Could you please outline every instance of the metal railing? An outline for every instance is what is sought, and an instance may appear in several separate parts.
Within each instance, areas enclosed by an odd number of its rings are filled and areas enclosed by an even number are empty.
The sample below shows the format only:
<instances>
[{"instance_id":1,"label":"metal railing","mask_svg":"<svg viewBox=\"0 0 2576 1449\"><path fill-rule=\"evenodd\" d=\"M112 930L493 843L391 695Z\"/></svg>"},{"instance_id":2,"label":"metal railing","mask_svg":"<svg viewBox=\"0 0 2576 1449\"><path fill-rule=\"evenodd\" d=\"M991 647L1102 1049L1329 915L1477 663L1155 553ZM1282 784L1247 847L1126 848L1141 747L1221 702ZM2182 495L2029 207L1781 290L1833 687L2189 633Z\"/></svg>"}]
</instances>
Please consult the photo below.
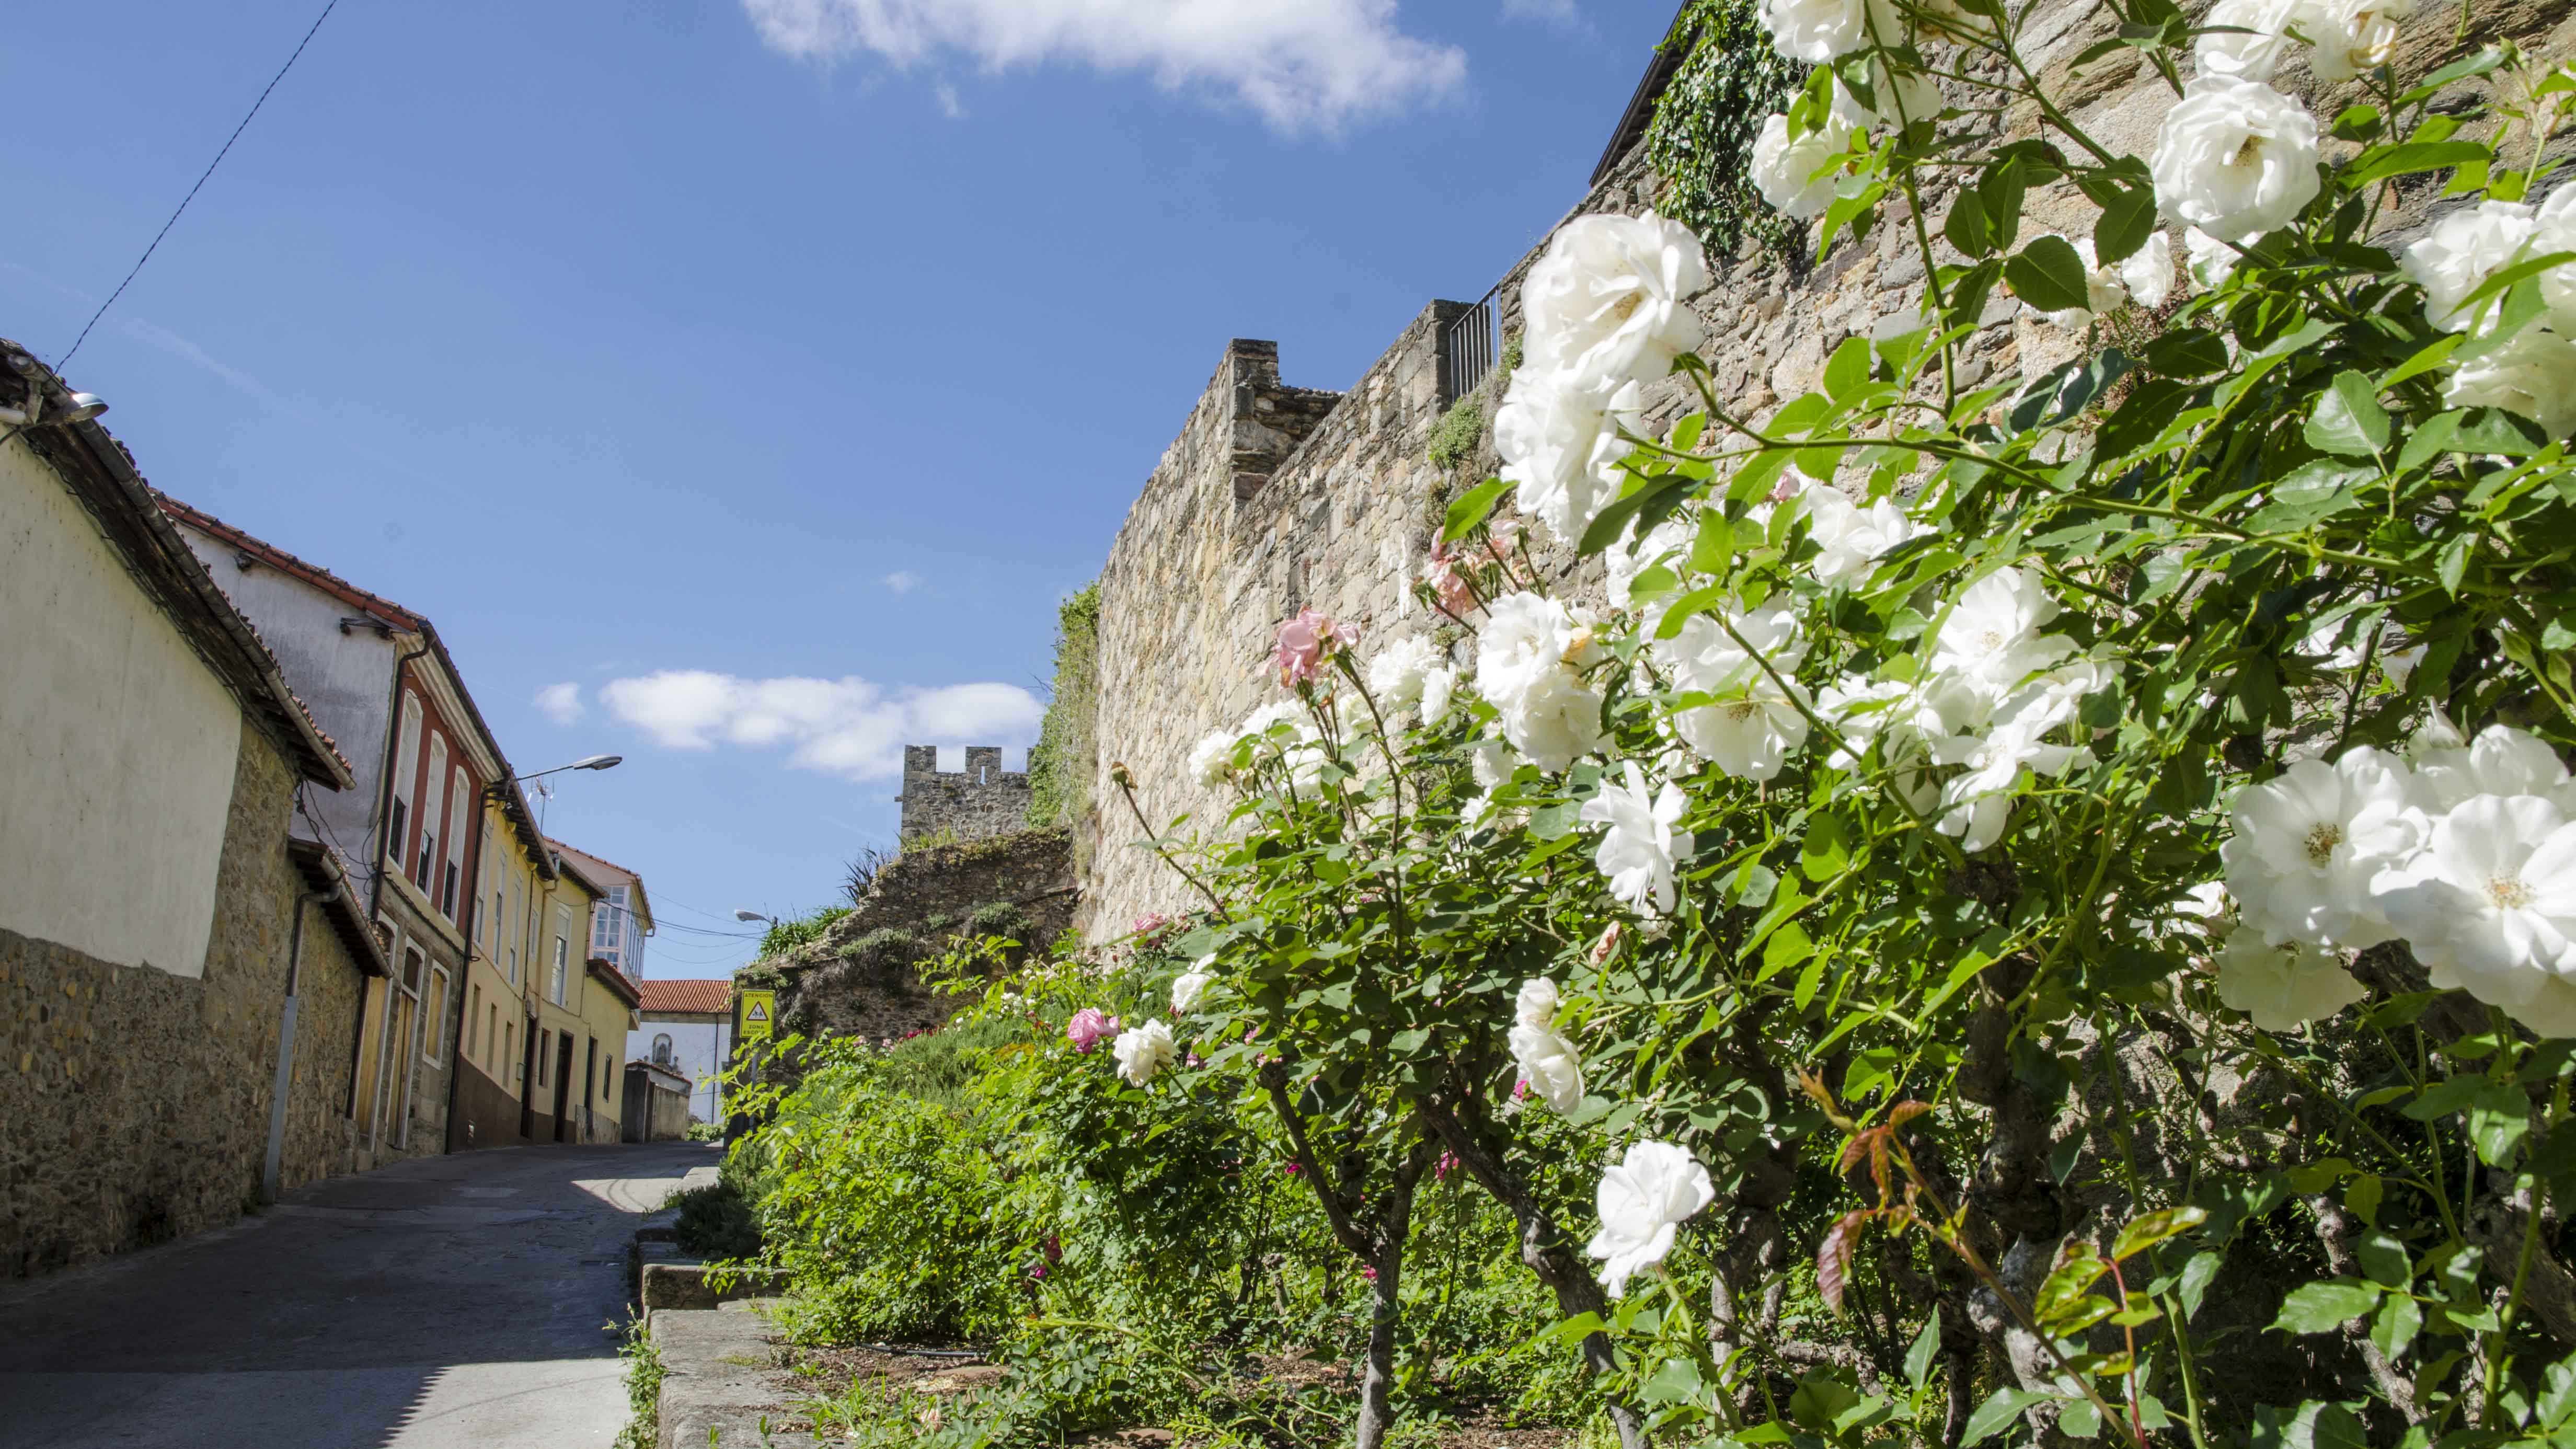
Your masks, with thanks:
<instances>
[{"instance_id":1,"label":"metal railing","mask_svg":"<svg viewBox=\"0 0 2576 1449\"><path fill-rule=\"evenodd\" d=\"M1498 311L1499 282L1484 297L1444 325L1439 342L1440 402L1444 410L1475 389L1493 370L1498 356L1499 315Z\"/></svg>"}]
</instances>

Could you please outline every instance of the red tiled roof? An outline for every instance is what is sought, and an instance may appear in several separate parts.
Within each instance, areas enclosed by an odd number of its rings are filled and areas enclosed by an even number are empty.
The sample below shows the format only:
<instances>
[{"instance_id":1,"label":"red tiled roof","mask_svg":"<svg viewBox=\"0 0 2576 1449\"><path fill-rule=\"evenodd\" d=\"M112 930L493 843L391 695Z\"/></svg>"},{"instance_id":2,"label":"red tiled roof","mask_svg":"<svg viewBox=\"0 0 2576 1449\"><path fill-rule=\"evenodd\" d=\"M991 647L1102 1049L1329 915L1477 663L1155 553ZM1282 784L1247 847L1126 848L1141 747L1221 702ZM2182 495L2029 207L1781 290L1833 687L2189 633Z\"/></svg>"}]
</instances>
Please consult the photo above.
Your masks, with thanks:
<instances>
[{"instance_id":1,"label":"red tiled roof","mask_svg":"<svg viewBox=\"0 0 2576 1449\"><path fill-rule=\"evenodd\" d=\"M685 979L681 980L647 980L640 983L643 1014L650 1016L662 1013L726 1014L730 1011L730 997L733 983L728 979Z\"/></svg>"}]
</instances>

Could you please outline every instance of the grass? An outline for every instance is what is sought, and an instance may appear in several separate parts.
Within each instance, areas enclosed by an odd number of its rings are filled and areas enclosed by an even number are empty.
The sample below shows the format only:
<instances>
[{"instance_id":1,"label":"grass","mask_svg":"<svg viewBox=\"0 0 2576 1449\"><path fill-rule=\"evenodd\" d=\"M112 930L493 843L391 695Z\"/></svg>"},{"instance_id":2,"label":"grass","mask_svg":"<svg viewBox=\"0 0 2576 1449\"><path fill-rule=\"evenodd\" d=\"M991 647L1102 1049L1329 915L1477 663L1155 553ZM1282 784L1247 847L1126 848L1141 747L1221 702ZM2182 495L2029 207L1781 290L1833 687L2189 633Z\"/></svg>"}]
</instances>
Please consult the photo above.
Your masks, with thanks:
<instances>
[{"instance_id":1,"label":"grass","mask_svg":"<svg viewBox=\"0 0 2576 1449\"><path fill-rule=\"evenodd\" d=\"M646 1330L643 1318L639 1315L629 1320L621 1338L618 1355L626 1362L626 1381L630 1405L630 1420L615 1442L615 1449L653 1449L658 1440L658 1393L665 1375L664 1365ZM605 1326L615 1329L614 1323Z\"/></svg>"}]
</instances>

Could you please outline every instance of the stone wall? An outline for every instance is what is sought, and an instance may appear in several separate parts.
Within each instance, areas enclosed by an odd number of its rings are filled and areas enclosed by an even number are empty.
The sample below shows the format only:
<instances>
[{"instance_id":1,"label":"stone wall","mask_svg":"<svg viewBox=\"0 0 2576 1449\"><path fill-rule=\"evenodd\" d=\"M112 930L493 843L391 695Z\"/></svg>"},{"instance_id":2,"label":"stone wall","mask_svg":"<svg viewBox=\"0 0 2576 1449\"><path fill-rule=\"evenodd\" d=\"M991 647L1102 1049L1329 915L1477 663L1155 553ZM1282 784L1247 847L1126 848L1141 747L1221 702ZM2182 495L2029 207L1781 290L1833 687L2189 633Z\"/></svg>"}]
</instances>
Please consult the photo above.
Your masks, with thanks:
<instances>
[{"instance_id":1,"label":"stone wall","mask_svg":"<svg viewBox=\"0 0 2576 1449\"><path fill-rule=\"evenodd\" d=\"M1072 922L1075 904L1069 838L1064 830L1028 830L973 842L905 852L880 870L867 895L850 914L833 923L822 938L752 968L777 977L780 1031L814 1035L896 1038L944 1023L957 1001L924 989L919 970L970 926L977 911L1006 904L1026 919L1018 938L1033 946L1049 942Z\"/></svg>"},{"instance_id":2,"label":"stone wall","mask_svg":"<svg viewBox=\"0 0 2576 1449\"><path fill-rule=\"evenodd\" d=\"M293 911L307 886L286 852L296 775L263 732L245 729L219 871L212 935L201 977L107 964L58 945L0 929L0 1277L33 1276L222 1225L255 1203L261 1185ZM357 976L319 908L309 910L303 942L304 976L282 1177L290 1184L347 1169L347 1082L355 1030Z\"/></svg>"},{"instance_id":3,"label":"stone wall","mask_svg":"<svg viewBox=\"0 0 2576 1449\"><path fill-rule=\"evenodd\" d=\"M1143 912L1189 910L1189 888L1136 842L1142 834L1107 775L1123 762L1157 831L1187 813L1198 830L1221 818L1227 802L1188 780L1183 762L1198 738L1282 694L1264 667L1277 620L1307 605L1362 627L1365 652L1435 621L1409 595L1450 498L1497 468L1488 428L1472 459L1446 473L1427 459L1439 408L1440 324L1465 309L1436 301L1415 318L1347 395L1280 387L1276 344L1236 342L1151 475L1112 546L1102 573L1094 803L1084 831L1082 928L1094 941L1118 934ZM1703 350L1731 412L1758 420L1781 401L1816 387L1833 348L1893 314L1917 314L1924 275L1906 205L1896 200L1864 240L1843 239L1813 268L1794 270L1751 245L1712 262L1713 284L1693 301L1709 329ZM2039 0L2026 13L2025 54L2064 109L2105 144L2145 154L2175 95L2124 48L2068 80L2074 57L2109 33L2110 18L2087 0ZM2051 324L1998 290L1962 355L1961 385L2042 373L2075 355L2083 336ZM2468 43L2506 36L2551 59L2569 55L2576 22L2564 0L2515 0L2474 13ZM1662 185L1635 148L1565 216L1638 212L1651 206ZM2089 235L2096 208L2065 185L2030 193L2022 234ZM2459 10L2421 8L2405 25L2400 73L2421 75L2451 44ZM2362 98L2358 84L2328 88L2309 81L2301 61L2278 78L2324 119ZM1543 238L1499 284L1500 342L1520 334L1520 280L1547 246ZM1649 422L1660 430L1697 405L1682 383L1669 379L1649 389ZM2388 212L2384 236L2397 241L2424 224L2429 188L2419 187ZM1468 398L1488 421L1505 378L1498 371ZM2005 115L2006 131L2029 135L2036 122L2026 103ZM1936 238L1947 195L1936 189L1925 197ZM1941 261L1965 260L1937 241ZM2454 88L2483 95L2484 80Z\"/></svg>"},{"instance_id":4,"label":"stone wall","mask_svg":"<svg viewBox=\"0 0 2576 1449\"><path fill-rule=\"evenodd\" d=\"M899 839L906 848L927 840L944 844L980 840L1025 829L1033 795L1027 771L1007 772L1001 766L1002 751L996 747L967 747L963 772L939 772L935 746L906 746Z\"/></svg>"}]
</instances>

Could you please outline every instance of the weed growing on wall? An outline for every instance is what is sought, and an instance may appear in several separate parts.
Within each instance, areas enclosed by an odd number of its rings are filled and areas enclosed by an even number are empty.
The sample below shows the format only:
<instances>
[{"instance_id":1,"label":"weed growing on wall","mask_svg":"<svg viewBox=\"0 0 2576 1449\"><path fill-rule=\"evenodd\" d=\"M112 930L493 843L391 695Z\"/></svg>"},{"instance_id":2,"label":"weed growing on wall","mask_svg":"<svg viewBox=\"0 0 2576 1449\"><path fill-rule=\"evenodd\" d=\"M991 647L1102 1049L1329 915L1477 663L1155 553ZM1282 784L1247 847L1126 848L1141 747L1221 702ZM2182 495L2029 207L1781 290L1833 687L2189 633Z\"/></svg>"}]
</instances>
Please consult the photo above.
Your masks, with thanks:
<instances>
[{"instance_id":1,"label":"weed growing on wall","mask_svg":"<svg viewBox=\"0 0 2576 1449\"><path fill-rule=\"evenodd\" d=\"M1663 94L1645 138L1645 158L1665 183L1656 205L1693 229L1713 256L1728 256L1748 235L1776 253L1794 249L1796 232L1763 202L1750 180L1753 148L1765 116L1780 108L1795 92L1808 67L1781 54L1758 23L1756 0L1692 0L1676 19L1664 45L1686 50L1687 57Z\"/></svg>"},{"instance_id":2,"label":"weed growing on wall","mask_svg":"<svg viewBox=\"0 0 2576 1449\"><path fill-rule=\"evenodd\" d=\"M1096 666L1100 594L1096 581L1060 604L1053 681L1037 744L1031 750L1029 769L1032 798L1026 820L1034 827L1069 825L1082 818L1090 807L1090 781L1095 768L1094 717L1097 697Z\"/></svg>"}]
</instances>

